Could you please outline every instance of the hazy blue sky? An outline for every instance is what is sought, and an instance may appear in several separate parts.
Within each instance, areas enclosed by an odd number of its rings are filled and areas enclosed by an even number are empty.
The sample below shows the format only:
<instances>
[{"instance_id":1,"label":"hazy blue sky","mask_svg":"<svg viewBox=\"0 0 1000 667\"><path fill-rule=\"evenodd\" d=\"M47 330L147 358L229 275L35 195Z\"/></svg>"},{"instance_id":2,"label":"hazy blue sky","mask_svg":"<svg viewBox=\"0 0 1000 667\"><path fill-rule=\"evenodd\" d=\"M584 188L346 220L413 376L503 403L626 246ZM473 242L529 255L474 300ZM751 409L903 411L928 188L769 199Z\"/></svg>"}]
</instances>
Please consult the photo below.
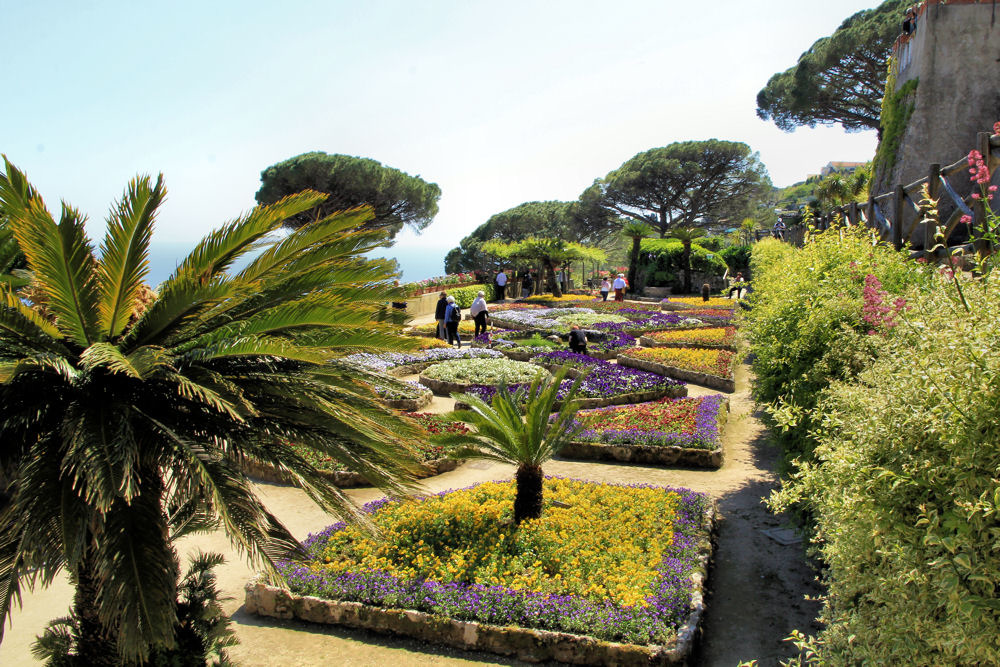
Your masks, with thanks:
<instances>
[{"instance_id":1,"label":"hazy blue sky","mask_svg":"<svg viewBox=\"0 0 1000 667\"><path fill-rule=\"evenodd\" d=\"M878 5L878 0L796 0L685 2L671 0L458 2L428 0L349 2L73 2L0 0L4 65L0 73L0 150L27 173L52 207L64 198L91 216L91 234L99 238L108 206L133 174L164 172L170 194L157 225L159 243L184 244L252 206L261 171L275 162L311 150L366 156L439 184L443 191L438 217L422 236L401 235L399 251L436 259L494 213L528 200L575 199L586 186L640 151L681 140L715 138L744 141L759 152L776 185L795 183L831 160L869 160L875 149L874 133L846 134L836 127L785 133L755 117L755 95L773 73L793 65L799 54L857 10Z\"/></svg>"}]
</instances>

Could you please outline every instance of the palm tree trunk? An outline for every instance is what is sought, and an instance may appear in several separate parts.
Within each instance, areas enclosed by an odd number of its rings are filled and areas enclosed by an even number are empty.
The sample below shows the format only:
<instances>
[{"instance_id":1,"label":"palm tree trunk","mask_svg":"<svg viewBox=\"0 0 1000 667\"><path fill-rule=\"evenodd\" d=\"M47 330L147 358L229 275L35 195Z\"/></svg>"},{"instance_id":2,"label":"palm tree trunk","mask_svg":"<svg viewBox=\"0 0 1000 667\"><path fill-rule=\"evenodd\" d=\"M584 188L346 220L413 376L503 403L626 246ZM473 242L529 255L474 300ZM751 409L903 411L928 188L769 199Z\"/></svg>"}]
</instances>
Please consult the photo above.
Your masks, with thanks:
<instances>
[{"instance_id":1,"label":"palm tree trunk","mask_svg":"<svg viewBox=\"0 0 1000 667\"><path fill-rule=\"evenodd\" d=\"M630 255L628 274L628 282L629 288L634 292L636 288L636 278L641 242L641 238L637 237L632 239L632 247Z\"/></svg>"},{"instance_id":2,"label":"palm tree trunk","mask_svg":"<svg viewBox=\"0 0 1000 667\"><path fill-rule=\"evenodd\" d=\"M691 269L691 241L683 241L684 282L683 288L685 294L690 294L692 290Z\"/></svg>"},{"instance_id":3,"label":"palm tree trunk","mask_svg":"<svg viewBox=\"0 0 1000 667\"><path fill-rule=\"evenodd\" d=\"M556 265L552 262L548 260L547 265L548 269L551 274L553 288L552 289L552 293L554 297L559 298L562 296L562 290L557 275L557 270Z\"/></svg>"},{"instance_id":4,"label":"palm tree trunk","mask_svg":"<svg viewBox=\"0 0 1000 667\"><path fill-rule=\"evenodd\" d=\"M516 472L516 495L514 505L514 525L519 525L524 519L539 518L542 512L543 494L543 484L544 478L541 466L527 465L520 465Z\"/></svg>"},{"instance_id":5,"label":"palm tree trunk","mask_svg":"<svg viewBox=\"0 0 1000 667\"><path fill-rule=\"evenodd\" d=\"M75 573L76 587L73 603L73 609L78 621L79 632L76 643L76 652L80 664L110 667L119 664L117 646L112 632L100 622L97 599L100 585L95 563L91 551L92 547L89 547Z\"/></svg>"}]
</instances>

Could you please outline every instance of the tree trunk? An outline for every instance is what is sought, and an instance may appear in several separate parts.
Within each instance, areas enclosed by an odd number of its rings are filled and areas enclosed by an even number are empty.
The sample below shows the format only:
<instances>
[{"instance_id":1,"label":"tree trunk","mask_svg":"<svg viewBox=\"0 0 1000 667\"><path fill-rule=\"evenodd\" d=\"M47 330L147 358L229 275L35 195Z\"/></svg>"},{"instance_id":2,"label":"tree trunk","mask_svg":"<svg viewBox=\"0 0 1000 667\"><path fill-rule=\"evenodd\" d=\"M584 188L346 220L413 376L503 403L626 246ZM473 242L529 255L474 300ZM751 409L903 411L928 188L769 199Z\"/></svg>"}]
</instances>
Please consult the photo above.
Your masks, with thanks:
<instances>
[{"instance_id":1,"label":"tree trunk","mask_svg":"<svg viewBox=\"0 0 1000 667\"><path fill-rule=\"evenodd\" d=\"M632 239L632 247L630 255L628 274L628 281L629 289L635 290L638 260L641 246L641 237L636 237Z\"/></svg>"},{"instance_id":2,"label":"tree trunk","mask_svg":"<svg viewBox=\"0 0 1000 667\"><path fill-rule=\"evenodd\" d=\"M689 295L692 291L691 268L691 241L682 241L683 247L684 277L684 293Z\"/></svg>"},{"instance_id":3,"label":"tree trunk","mask_svg":"<svg viewBox=\"0 0 1000 667\"><path fill-rule=\"evenodd\" d=\"M543 484L544 478L541 466L522 465L517 468L515 477L516 481L516 495L514 505L514 522L517 526L525 519L537 518L541 517L543 502Z\"/></svg>"},{"instance_id":4,"label":"tree trunk","mask_svg":"<svg viewBox=\"0 0 1000 667\"><path fill-rule=\"evenodd\" d=\"M562 295L562 290L558 279L557 278L557 266L552 262L550 260L547 264L548 269L551 274L552 282L552 295L556 298L560 298Z\"/></svg>"},{"instance_id":5,"label":"tree trunk","mask_svg":"<svg viewBox=\"0 0 1000 667\"><path fill-rule=\"evenodd\" d=\"M76 587L73 603L73 608L79 623L79 633L76 643L76 651L80 664L109 667L119 664L117 647L113 632L102 624L99 617L97 598L100 585L94 561L90 553L90 546L75 573Z\"/></svg>"}]
</instances>

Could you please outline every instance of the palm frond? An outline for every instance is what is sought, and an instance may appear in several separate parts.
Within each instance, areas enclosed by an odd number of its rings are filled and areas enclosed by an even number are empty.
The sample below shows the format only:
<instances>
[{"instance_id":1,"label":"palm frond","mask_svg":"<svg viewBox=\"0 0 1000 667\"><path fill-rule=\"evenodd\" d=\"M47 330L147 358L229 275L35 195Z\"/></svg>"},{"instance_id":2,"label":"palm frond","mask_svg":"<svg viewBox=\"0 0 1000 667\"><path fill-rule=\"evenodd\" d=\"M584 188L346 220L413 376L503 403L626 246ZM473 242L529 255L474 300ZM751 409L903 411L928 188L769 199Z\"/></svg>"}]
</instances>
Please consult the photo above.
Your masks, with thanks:
<instances>
[{"instance_id":1,"label":"palm frond","mask_svg":"<svg viewBox=\"0 0 1000 667\"><path fill-rule=\"evenodd\" d=\"M102 367L112 374L119 373L135 378L143 377L116 345L105 342L99 342L93 344L81 353L79 359L84 370L91 371L98 367Z\"/></svg>"},{"instance_id":2,"label":"palm frond","mask_svg":"<svg viewBox=\"0 0 1000 667\"><path fill-rule=\"evenodd\" d=\"M43 318L35 311L27 306L14 294L8 289L0 284L0 331L3 335L2 342L8 344L14 341L24 349L43 351L68 356L70 351L60 342L61 334L55 326Z\"/></svg>"},{"instance_id":3,"label":"palm frond","mask_svg":"<svg viewBox=\"0 0 1000 667\"><path fill-rule=\"evenodd\" d=\"M328 195L310 191L294 194L268 206L259 206L246 215L212 232L201 241L184 260L168 280L167 285L178 279L189 278L206 283L227 270L235 260L254 248L256 243L279 227L284 220L312 208L324 200Z\"/></svg>"},{"instance_id":4,"label":"palm frond","mask_svg":"<svg viewBox=\"0 0 1000 667\"><path fill-rule=\"evenodd\" d=\"M84 228L85 218L68 205L63 204L60 222L56 223L37 194L24 196L32 191L22 173L5 160L7 176L0 178L0 200L8 216L8 224L27 260L30 268L47 296L51 310L56 314L57 322L66 335L77 344L85 347L95 340L97 332L96 314L98 301L95 280L96 263Z\"/></svg>"},{"instance_id":5,"label":"palm frond","mask_svg":"<svg viewBox=\"0 0 1000 667\"><path fill-rule=\"evenodd\" d=\"M133 345L164 345L167 338L174 337L202 313L219 302L232 296L233 291L230 285L219 282L204 283L190 278L179 278L171 281L163 287L158 298L129 329L121 344L124 348Z\"/></svg>"},{"instance_id":6,"label":"palm frond","mask_svg":"<svg viewBox=\"0 0 1000 667\"><path fill-rule=\"evenodd\" d=\"M131 316L136 295L141 284L148 271L148 253L156 212L166 195L162 173L151 187L149 176L138 177L132 180L121 200L114 205L107 222L107 232L101 247L101 259L99 266L98 286L100 294L100 325L106 339L114 338L125 328Z\"/></svg>"}]
</instances>

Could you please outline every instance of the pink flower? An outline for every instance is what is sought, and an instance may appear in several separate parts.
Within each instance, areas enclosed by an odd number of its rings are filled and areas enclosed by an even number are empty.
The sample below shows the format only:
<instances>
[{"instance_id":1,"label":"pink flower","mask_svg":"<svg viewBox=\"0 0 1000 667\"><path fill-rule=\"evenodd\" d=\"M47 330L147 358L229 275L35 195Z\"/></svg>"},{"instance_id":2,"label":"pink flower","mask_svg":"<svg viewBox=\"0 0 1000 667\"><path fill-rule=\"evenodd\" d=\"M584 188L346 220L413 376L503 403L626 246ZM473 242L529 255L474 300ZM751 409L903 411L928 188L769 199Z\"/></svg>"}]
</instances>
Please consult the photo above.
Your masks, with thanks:
<instances>
[{"instance_id":1,"label":"pink flower","mask_svg":"<svg viewBox=\"0 0 1000 667\"><path fill-rule=\"evenodd\" d=\"M960 219L960 223L971 225L973 220L971 216L967 215L962 215Z\"/></svg>"},{"instance_id":2,"label":"pink flower","mask_svg":"<svg viewBox=\"0 0 1000 667\"><path fill-rule=\"evenodd\" d=\"M997 121L993 126L993 130L994 134L1000 134L1000 121Z\"/></svg>"}]
</instances>

